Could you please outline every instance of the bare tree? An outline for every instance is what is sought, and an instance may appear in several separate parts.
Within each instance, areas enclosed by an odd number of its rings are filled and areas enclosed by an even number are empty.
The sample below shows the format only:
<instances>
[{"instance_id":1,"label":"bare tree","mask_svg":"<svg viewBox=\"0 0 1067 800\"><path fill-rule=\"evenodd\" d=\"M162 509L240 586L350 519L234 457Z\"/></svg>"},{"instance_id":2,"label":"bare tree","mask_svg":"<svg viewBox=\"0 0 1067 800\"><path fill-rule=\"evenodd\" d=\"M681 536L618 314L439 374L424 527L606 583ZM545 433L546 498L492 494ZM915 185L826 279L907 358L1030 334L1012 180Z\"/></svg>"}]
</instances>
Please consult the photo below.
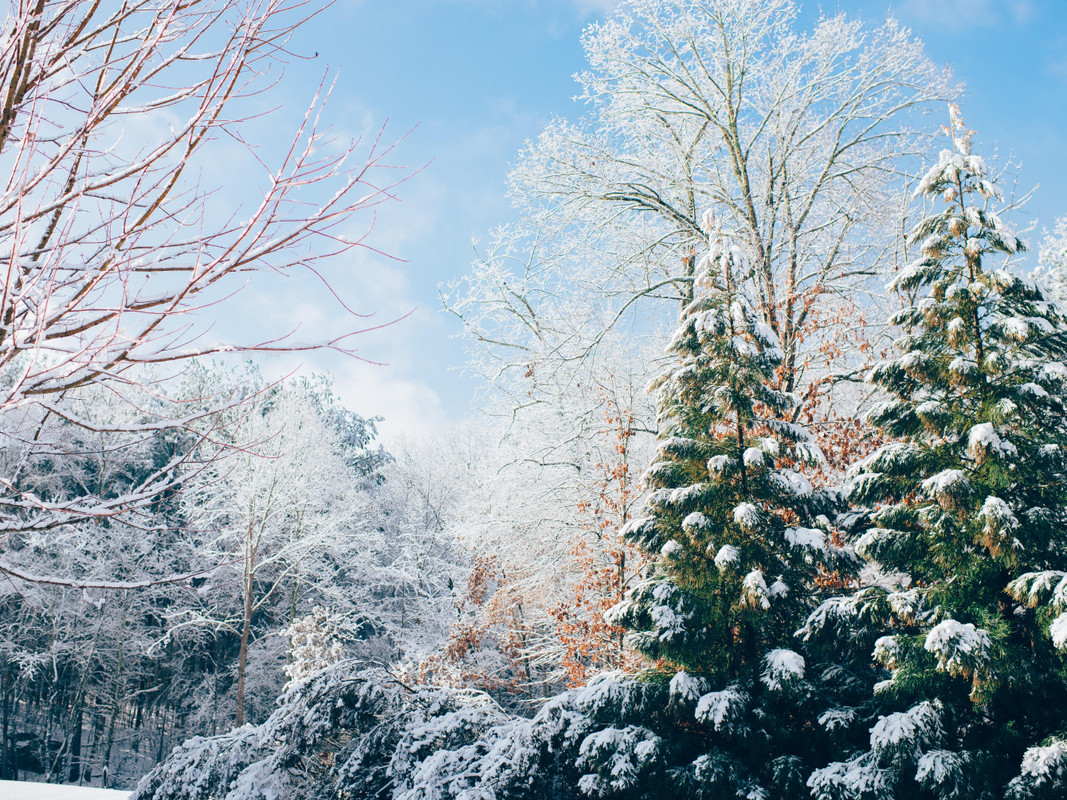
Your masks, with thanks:
<instances>
[{"instance_id":1,"label":"bare tree","mask_svg":"<svg viewBox=\"0 0 1067 800\"><path fill-rule=\"evenodd\" d=\"M176 364L204 353L328 348L351 355L353 333L325 342L298 345L287 331L271 341L212 343L197 334L195 315L230 297L250 273L264 272L323 280L322 266L355 247L368 247L363 237L345 238L353 217L389 199L400 174L387 162L392 148L381 143L339 142L326 136L320 119L329 88L323 83L274 164L246 139L263 94L276 85L293 32L320 8L310 0L32 0L13 0L0 27L0 175L0 269L6 274L0 304L0 422L9 445L32 452L51 419L91 426L72 401L80 388L96 384L122 397L147 382L145 368L154 368L154 380ZM172 483L188 448L121 497L104 499L91 493L60 498L39 494L20 484L17 471L0 476L0 533L46 529L88 517L116 514L153 501ZM244 209L220 194L236 147L259 172L244 177L259 195ZM180 401L146 409L131 434L188 426L189 418ZM352 329L368 326L354 315Z\"/></svg>"},{"instance_id":2,"label":"bare tree","mask_svg":"<svg viewBox=\"0 0 1067 800\"><path fill-rule=\"evenodd\" d=\"M380 532L358 521L366 512L366 499L359 495L357 479L346 466L337 438L327 427L308 392L282 384L225 416L219 431L238 451L214 461L184 485L182 502L185 515L209 562L223 565L213 570L210 583L222 587L231 602L222 607L191 606L176 613L174 630L187 625L205 625L218 630L227 630L239 639L235 724L244 725L246 677L254 617L290 594L290 622L295 621L298 599L312 587L331 578L330 571L315 563L316 557L344 549L352 574L378 563ZM231 604L235 593L239 603Z\"/></svg>"},{"instance_id":3,"label":"bare tree","mask_svg":"<svg viewBox=\"0 0 1067 800\"><path fill-rule=\"evenodd\" d=\"M792 0L631 0L608 22L589 28L583 39L590 68L577 76L588 111L578 122L554 121L523 153L510 179L522 212L519 222L498 232L488 253L463 283L450 287L445 304L462 319L475 342L479 368L518 403L535 401L559 381L550 375L568 361L587 359L600 348L652 332L691 299L703 211L713 208L734 245L744 248L763 316L774 330L784 353L782 387L792 391L810 380L804 359L825 342L826 315L853 306L875 277L890 273L899 232L903 176L911 158L927 146L930 131L914 127L915 113L956 92L949 78L924 56L921 44L892 20L873 30L840 14L821 19L809 33L799 32Z\"/></svg>"}]
</instances>

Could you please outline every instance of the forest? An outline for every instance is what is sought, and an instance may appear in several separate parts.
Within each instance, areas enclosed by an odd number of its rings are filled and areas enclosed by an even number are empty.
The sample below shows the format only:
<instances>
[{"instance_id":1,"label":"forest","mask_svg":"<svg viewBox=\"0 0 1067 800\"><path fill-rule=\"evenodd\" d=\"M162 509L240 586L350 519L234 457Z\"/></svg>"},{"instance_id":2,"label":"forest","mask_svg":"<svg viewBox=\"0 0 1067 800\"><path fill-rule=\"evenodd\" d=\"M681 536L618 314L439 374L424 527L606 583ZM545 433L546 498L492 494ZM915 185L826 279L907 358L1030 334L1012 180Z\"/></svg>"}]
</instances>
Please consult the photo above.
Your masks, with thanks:
<instances>
[{"instance_id":1,"label":"forest","mask_svg":"<svg viewBox=\"0 0 1067 800\"><path fill-rule=\"evenodd\" d=\"M873 24L836 12L808 24L793 0L628 0L582 34L581 115L552 121L518 153L507 178L516 213L478 246L476 260L440 290L481 388L478 414L430 432L383 443L380 418L347 407L329 373L272 373L269 358L310 352L372 362L357 343L369 330L405 325L358 314L330 281L357 253L379 254L374 220L396 212L410 173L387 132L347 140L330 129L330 80L318 84L282 145L252 141L302 25L329 9L305 0L16 0L8 6L0 40L1 258L8 263L0 311L0 779L131 789L131 800L576 800L580 798L737 800L1041 800L1067 797L1067 313L1067 219L1033 231L1017 166L988 152L962 116L963 86L894 18ZM344 333L305 340L290 320L269 335L228 341L212 331L211 317L256 280L321 284ZM212 180L225 160L248 169L248 196L235 206Z\"/></svg>"}]
</instances>

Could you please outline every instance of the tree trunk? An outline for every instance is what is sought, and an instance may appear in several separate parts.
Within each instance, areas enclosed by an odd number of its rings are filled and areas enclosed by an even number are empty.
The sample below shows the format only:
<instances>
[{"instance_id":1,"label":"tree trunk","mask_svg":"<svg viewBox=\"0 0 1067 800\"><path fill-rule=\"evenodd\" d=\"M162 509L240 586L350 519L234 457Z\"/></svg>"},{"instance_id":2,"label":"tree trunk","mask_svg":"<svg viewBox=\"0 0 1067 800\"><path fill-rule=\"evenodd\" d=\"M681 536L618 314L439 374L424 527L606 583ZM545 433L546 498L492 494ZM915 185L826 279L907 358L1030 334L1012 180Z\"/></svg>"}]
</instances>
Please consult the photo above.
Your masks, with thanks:
<instances>
[{"instance_id":1,"label":"tree trunk","mask_svg":"<svg viewBox=\"0 0 1067 800\"><path fill-rule=\"evenodd\" d=\"M246 585L244 595L244 609L239 657L235 721L235 726L239 727L244 724L245 716L244 710L247 659L252 613L251 574L246 578Z\"/></svg>"},{"instance_id":2,"label":"tree trunk","mask_svg":"<svg viewBox=\"0 0 1067 800\"><path fill-rule=\"evenodd\" d=\"M83 698L79 696L72 725L70 759L70 764L67 783L78 783L81 775L81 763L84 702Z\"/></svg>"}]
</instances>

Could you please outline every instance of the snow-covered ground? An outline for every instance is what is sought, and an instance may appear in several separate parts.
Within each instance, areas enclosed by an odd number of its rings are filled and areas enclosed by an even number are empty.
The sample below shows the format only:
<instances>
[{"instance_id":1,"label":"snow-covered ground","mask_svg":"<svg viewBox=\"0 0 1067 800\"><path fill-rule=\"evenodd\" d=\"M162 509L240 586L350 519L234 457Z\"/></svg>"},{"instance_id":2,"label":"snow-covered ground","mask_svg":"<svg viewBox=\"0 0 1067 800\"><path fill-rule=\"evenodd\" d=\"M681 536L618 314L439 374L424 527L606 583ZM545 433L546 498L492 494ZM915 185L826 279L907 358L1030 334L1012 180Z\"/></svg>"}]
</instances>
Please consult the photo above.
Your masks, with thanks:
<instances>
[{"instance_id":1,"label":"snow-covered ground","mask_svg":"<svg viewBox=\"0 0 1067 800\"><path fill-rule=\"evenodd\" d=\"M126 800L130 792L95 788L26 782L0 781L0 800Z\"/></svg>"}]
</instances>

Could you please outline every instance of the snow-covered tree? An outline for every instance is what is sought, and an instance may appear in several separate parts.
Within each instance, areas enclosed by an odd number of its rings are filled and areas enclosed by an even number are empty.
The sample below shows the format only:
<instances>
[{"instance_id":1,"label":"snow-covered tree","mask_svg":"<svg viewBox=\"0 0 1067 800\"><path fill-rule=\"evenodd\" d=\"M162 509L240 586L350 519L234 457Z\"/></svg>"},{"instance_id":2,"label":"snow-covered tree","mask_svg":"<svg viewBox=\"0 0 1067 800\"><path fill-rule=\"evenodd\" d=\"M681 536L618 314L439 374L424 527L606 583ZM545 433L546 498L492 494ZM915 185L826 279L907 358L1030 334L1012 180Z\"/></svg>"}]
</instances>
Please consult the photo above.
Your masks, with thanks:
<instances>
[{"instance_id":1,"label":"snow-covered tree","mask_svg":"<svg viewBox=\"0 0 1067 800\"><path fill-rule=\"evenodd\" d=\"M855 547L880 567L881 580L850 597L827 601L809 621L803 634L813 640L838 625L856 647L873 647L873 657L889 672L870 700L882 715L870 731L869 748L817 771L808 783L817 799L1056 797L1064 789L1064 704L1067 700L1067 427L1065 412L1067 320L1035 287L1011 273L1010 258L1024 246L995 208L1001 196L955 107L948 132L953 142L921 181L915 194L943 207L930 213L910 234L922 255L894 279L894 287L911 300L894 320L902 329L896 354L870 371L869 380L885 394L868 418L892 439L851 471L847 491L852 502L869 507L869 527Z\"/></svg>"},{"instance_id":2,"label":"snow-covered tree","mask_svg":"<svg viewBox=\"0 0 1067 800\"><path fill-rule=\"evenodd\" d=\"M367 519L367 498L356 493L357 478L347 466L337 437L330 431L305 386L254 387L252 397L215 421L214 437L226 440L234 453L213 460L185 481L182 496L183 512L198 541L218 567L211 575L211 586L222 588L221 600L239 598L239 604L214 605L218 592L202 590L205 606L187 608L174 614L175 625L205 625L229 630L241 639L237 667L236 724L243 725L248 657L256 617L267 608L283 601L290 607L287 623L296 619L299 602L315 584L326 583L332 575L331 561L340 549L345 551L344 567L357 573L349 576L358 587L361 563L368 569L379 562L380 537L375 527L361 524L360 515ZM371 618L372 609L363 610Z\"/></svg>"},{"instance_id":3,"label":"snow-covered tree","mask_svg":"<svg viewBox=\"0 0 1067 800\"><path fill-rule=\"evenodd\" d=\"M840 13L821 17L811 30L802 29L792 0L633 0L582 35L588 68L576 76L587 113L575 121L555 120L523 151L510 178L523 215L495 235L488 254L447 294L447 306L462 319L474 344L473 365L519 410L560 392L594 391L618 348L633 354L633 341L663 332L648 320L670 327L678 307L692 300L696 261L702 246L701 211L714 206L751 256L751 295L782 350L781 381L787 390L805 386L826 368L818 346L835 337L843 342L853 326L825 326L826 316L848 307L854 324L862 317L859 301L899 239L900 177L907 158L924 151L932 135L916 118L933 101L947 98L956 90L948 76L931 63L911 33L893 20L874 28ZM566 382L555 379L560 374L580 376Z\"/></svg>"},{"instance_id":4,"label":"snow-covered tree","mask_svg":"<svg viewBox=\"0 0 1067 800\"><path fill-rule=\"evenodd\" d=\"M645 513L628 523L627 534L654 558L650 576L617 611L619 619L638 631L630 639L638 649L667 666L718 679L733 679L747 666L751 668L767 647L785 643L795 627L797 596L805 596L805 576L827 556L830 532L809 527L817 513L828 510L831 502L792 467L820 457L805 429L781 420L794 405L794 397L772 386L782 355L772 331L757 314L738 285L744 269L738 249L730 248L719 230L711 228L712 243L697 272L693 301L683 310L680 324L668 348L674 362L650 387L657 392L661 443L644 479L651 491Z\"/></svg>"},{"instance_id":5,"label":"snow-covered tree","mask_svg":"<svg viewBox=\"0 0 1067 800\"><path fill-rule=\"evenodd\" d=\"M1045 235L1040 246L1037 276L1047 296L1061 306L1067 304L1067 217L1062 217L1057 220L1053 230Z\"/></svg>"},{"instance_id":6,"label":"snow-covered tree","mask_svg":"<svg viewBox=\"0 0 1067 800\"><path fill-rule=\"evenodd\" d=\"M114 5L85 0L45 0L7 4L0 23L0 84L3 94L0 150L6 176L0 194L0 263L4 277L0 306L0 433L2 445L77 458L62 441L47 443L10 432L26 419L59 417L90 432L102 430L70 400L80 387L98 384L134 407L159 376L145 365L170 369L200 354L234 350L250 352L301 348L284 332L265 341L206 341L189 321L237 291L251 274L306 275L319 282L332 257L361 246L360 236L347 228L355 215L387 199L394 179L380 180L387 148L344 143L328 147L320 123L326 92L315 92L276 163L252 144L256 97L274 87L278 66L294 33L315 11L315 4L298 0L223 1L139 0ZM163 462L120 496L106 498L85 490L55 502L18 486L16 476L0 474L0 533L44 529L144 508L171 490L181 469ZM188 429L192 413L181 403L147 405L130 438L144 438L151 429ZM226 179L217 166L243 157L249 183L223 198L219 191ZM348 336L307 345L351 353ZM365 320L355 320L350 329L366 327ZM0 543L0 572L7 563Z\"/></svg>"}]
</instances>

